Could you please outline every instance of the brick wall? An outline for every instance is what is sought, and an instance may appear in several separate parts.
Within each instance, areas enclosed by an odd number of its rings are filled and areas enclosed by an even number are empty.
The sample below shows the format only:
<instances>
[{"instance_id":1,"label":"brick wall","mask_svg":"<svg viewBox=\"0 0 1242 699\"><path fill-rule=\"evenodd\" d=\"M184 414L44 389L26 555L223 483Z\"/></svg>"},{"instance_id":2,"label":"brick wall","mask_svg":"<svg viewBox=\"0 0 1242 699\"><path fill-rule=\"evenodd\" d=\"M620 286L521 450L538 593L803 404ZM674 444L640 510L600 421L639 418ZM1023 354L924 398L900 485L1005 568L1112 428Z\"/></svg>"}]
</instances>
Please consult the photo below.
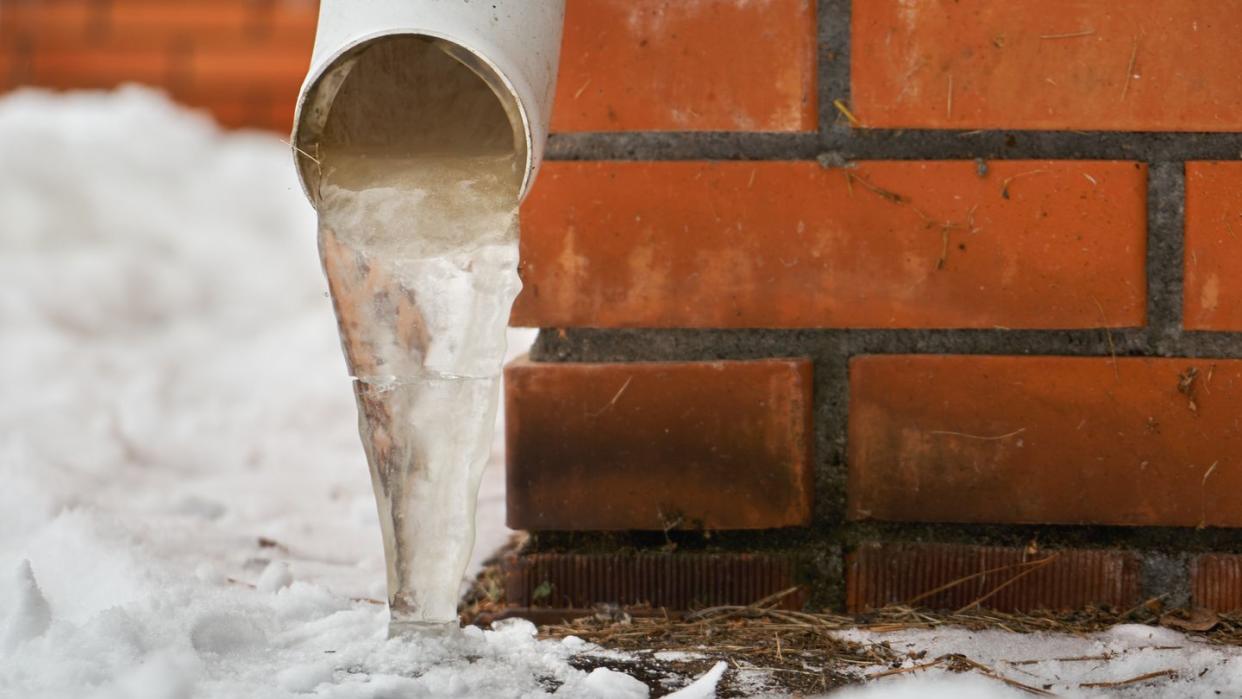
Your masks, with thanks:
<instances>
[{"instance_id":1,"label":"brick wall","mask_svg":"<svg viewBox=\"0 0 1242 699\"><path fill-rule=\"evenodd\" d=\"M1128 609L1151 597L1228 609L1242 607L1242 430L1242 342L1242 199L1242 151L1242 87L1232 67L1242 5L1139 0L1120 13L1110 3L849 0L571 0L548 162L523 210L523 289L513 324L543 328L530 358L508 370L510 523L535 532L526 550L510 561L511 604L555 608L598 602L721 601L719 578L739 578L737 603L802 582L814 603L860 609L909 600L940 607L1071 608L1095 603ZM653 568L652 556L688 559Z\"/></svg>"},{"instance_id":2,"label":"brick wall","mask_svg":"<svg viewBox=\"0 0 1242 699\"><path fill-rule=\"evenodd\" d=\"M308 67L318 9L317 0L0 0L0 91L26 85L65 89L109 88L129 81L161 87L182 103L210 111L222 124L289 131L297 92Z\"/></svg>"}]
</instances>

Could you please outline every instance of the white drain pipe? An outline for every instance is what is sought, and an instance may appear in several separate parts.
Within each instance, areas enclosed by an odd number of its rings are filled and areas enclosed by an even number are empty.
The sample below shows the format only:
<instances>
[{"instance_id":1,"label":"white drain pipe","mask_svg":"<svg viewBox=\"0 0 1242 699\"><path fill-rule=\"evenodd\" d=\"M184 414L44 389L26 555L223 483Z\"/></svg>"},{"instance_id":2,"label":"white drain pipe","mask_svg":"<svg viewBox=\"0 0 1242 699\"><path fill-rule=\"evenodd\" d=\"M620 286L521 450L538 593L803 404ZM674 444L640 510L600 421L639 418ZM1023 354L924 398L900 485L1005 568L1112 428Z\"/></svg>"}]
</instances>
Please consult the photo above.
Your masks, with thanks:
<instances>
[{"instance_id":1,"label":"white drain pipe","mask_svg":"<svg viewBox=\"0 0 1242 699\"><path fill-rule=\"evenodd\" d=\"M331 135L343 127L362 139L372 135L386 145L392 133L440 139L452 130L412 132L404 129L427 129L418 94L391 111L368 98L381 95L354 90L385 90L364 80L347 88L350 72L377 54L438 62L420 64L425 68L450 64L440 52L370 53L383 42L409 46L411 37L426 39L481 77L501 104L513 128L515 161L525 166L519 195L525 197L536 175L547 135L560 47L565 0L321 0L319 23L310 71L299 95L291 143L302 187L314 206L320 207L320 145L333 146ZM413 501L405 486L433 471L413 458L415 440L394 439L383 427L363 428L385 536L392 634L456 627L456 580L467 560L460 556L439 562L453 581L424 576L420 584L412 574L416 553L405 552L403 540L422 545L439 534L402 510L394 513L394 497L407 506ZM425 418L428 400L464 400L488 408L479 385L491 391L491 411L495 409L496 378L486 377L489 382L425 380L423 393L405 392L391 398L376 398L385 392L357 391L360 417L369 410L404 429L407 421ZM339 315L372 320L375 303L368 290L370 267L347 253L331 259L337 282L361 296L333 297ZM386 334L392 330L386 320L352 338L342 327L342 342L349 358L351 347L373 351L372 338L388 338L390 355L411 350ZM452 475L476 491L483 463L467 445L461 445L468 469ZM464 519L450 526L473 527L473 499L448 512ZM493 413L484 410L479 425L465 419L464 435L477 426L479 434L490 434ZM395 467L379 478L374 453L398 452L383 468ZM444 464L461 465L432 448L439 462L438 487L445 487ZM445 86L461 80L461 66L443 67ZM502 334L508 308L485 317ZM469 149L478 144L436 141L435 146ZM428 386L455 386L439 399ZM403 102L400 94L383 93L386 105ZM516 242L512 243L512 278L516 281ZM374 119L407 119L408 125ZM330 284L335 276L324 257ZM374 298L390 299L382 288ZM441 115L445 120L462 118L457 114ZM349 95L352 103L333 104ZM482 439L484 456L491 439ZM421 536L411 539L410 526ZM427 109L444 109L439 102ZM321 229L321 256L325 248ZM441 412L452 406L436 405ZM371 68L358 68L359 76Z\"/></svg>"},{"instance_id":2,"label":"white drain pipe","mask_svg":"<svg viewBox=\"0 0 1242 699\"><path fill-rule=\"evenodd\" d=\"M314 204L319 177L312 154L335 97L348 74L352 58L373 41L396 35L415 35L443 40L446 50L478 73L492 88L505 107L525 148L525 173L520 195L527 194L539 167L548 130L559 57L565 0L321 0L318 28L310 68L298 98L291 141L295 150L295 160L304 191Z\"/></svg>"}]
</instances>

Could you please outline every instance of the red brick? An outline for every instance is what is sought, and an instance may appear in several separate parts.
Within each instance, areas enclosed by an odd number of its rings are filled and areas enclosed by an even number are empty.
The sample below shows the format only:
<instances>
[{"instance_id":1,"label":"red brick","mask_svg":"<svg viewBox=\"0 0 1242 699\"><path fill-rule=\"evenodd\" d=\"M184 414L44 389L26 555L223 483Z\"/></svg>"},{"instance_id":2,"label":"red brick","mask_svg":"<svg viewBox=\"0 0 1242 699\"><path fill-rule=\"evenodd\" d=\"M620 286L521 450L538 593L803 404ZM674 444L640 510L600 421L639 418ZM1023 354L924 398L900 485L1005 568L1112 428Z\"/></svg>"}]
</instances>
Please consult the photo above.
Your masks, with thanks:
<instances>
[{"instance_id":1,"label":"red brick","mask_svg":"<svg viewBox=\"0 0 1242 699\"><path fill-rule=\"evenodd\" d=\"M173 91L172 97L181 104L207 112L221 125L228 128L250 127L265 128L269 127L271 105L269 100L260 96L248 98L225 94L184 91Z\"/></svg>"},{"instance_id":2,"label":"red brick","mask_svg":"<svg viewBox=\"0 0 1242 699\"><path fill-rule=\"evenodd\" d=\"M525 286L511 320L517 326L684 327L1072 328L1138 326L1145 324L1146 166L1128 162L1074 161L994 161L982 178L971 161L934 162L868 162L851 169L826 169L809 162L547 162L522 212L522 273ZM944 221L951 223L942 267Z\"/></svg>"},{"instance_id":3,"label":"red brick","mask_svg":"<svg viewBox=\"0 0 1242 699\"><path fill-rule=\"evenodd\" d=\"M850 519L939 522L1242 527L1242 471L1234 456L1242 451L1236 408L1242 400L1242 360L1083 357L919 356L859 356L851 361L848 442L848 510Z\"/></svg>"},{"instance_id":4,"label":"red brick","mask_svg":"<svg viewBox=\"0 0 1242 699\"><path fill-rule=\"evenodd\" d=\"M52 42L65 44L80 43L101 33L106 24L106 8L102 3L89 0L6 0L0 3L0 37L7 44L15 37L40 43Z\"/></svg>"},{"instance_id":5,"label":"red brick","mask_svg":"<svg viewBox=\"0 0 1242 699\"><path fill-rule=\"evenodd\" d=\"M293 50L285 46L240 41L233 44L215 42L196 45L191 53L189 64L192 83L197 89L249 93L255 89L270 90L281 96L296 95L309 67L311 47L308 43L303 50Z\"/></svg>"},{"instance_id":6,"label":"red brick","mask_svg":"<svg viewBox=\"0 0 1242 699\"><path fill-rule=\"evenodd\" d=\"M593 554L543 553L512 556L504 561L506 603L520 607L592 610L595 604L642 605L681 611L719 605L748 605L798 585L800 560L796 555L784 553L627 553ZM778 606L785 609L800 609L806 598L804 590L784 597Z\"/></svg>"},{"instance_id":7,"label":"red brick","mask_svg":"<svg viewBox=\"0 0 1242 699\"><path fill-rule=\"evenodd\" d=\"M159 86L168 86L175 78L174 58L170 50L159 48L133 48L111 42L81 47L35 49L30 58L30 83L42 86L67 89L78 88L107 88L126 82L139 82Z\"/></svg>"},{"instance_id":8,"label":"red brick","mask_svg":"<svg viewBox=\"0 0 1242 699\"><path fill-rule=\"evenodd\" d=\"M811 518L813 481L810 361L790 360L595 364L532 363L521 359L506 368L507 520L510 528L538 530L760 529L807 525Z\"/></svg>"},{"instance_id":9,"label":"red brick","mask_svg":"<svg viewBox=\"0 0 1242 699\"><path fill-rule=\"evenodd\" d=\"M1123 3L1044 0L1037 2L869 0L852 4L851 97L855 113L867 127L910 128L1208 131L1242 130L1242 81L1237 80L1237 38L1242 32L1242 5L1231 2L1187 2L1183 0L1139 0Z\"/></svg>"},{"instance_id":10,"label":"red brick","mask_svg":"<svg viewBox=\"0 0 1242 699\"><path fill-rule=\"evenodd\" d=\"M0 49L0 90L7 89L17 84L17 57L16 52L10 50Z\"/></svg>"},{"instance_id":11,"label":"red brick","mask_svg":"<svg viewBox=\"0 0 1242 699\"><path fill-rule=\"evenodd\" d=\"M167 1L163 0L110 0L107 13L109 30L112 34L140 41L166 40L170 38L197 40L215 35L239 37L248 31L253 31L261 17L261 3L254 0Z\"/></svg>"},{"instance_id":12,"label":"red brick","mask_svg":"<svg viewBox=\"0 0 1242 699\"><path fill-rule=\"evenodd\" d=\"M758 3L728 0L568 0L552 130L561 132L662 130L683 131L812 131L816 129L816 28L814 0L767 0Z\"/></svg>"},{"instance_id":13,"label":"red brick","mask_svg":"<svg viewBox=\"0 0 1242 699\"><path fill-rule=\"evenodd\" d=\"M268 108L267 119L265 128L281 133L287 134L291 132L292 128L295 109L295 100L281 99L274 99Z\"/></svg>"},{"instance_id":14,"label":"red brick","mask_svg":"<svg viewBox=\"0 0 1242 699\"><path fill-rule=\"evenodd\" d=\"M1183 304L1184 326L1191 330L1242 331L1242 277L1237 273L1242 266L1242 189L1242 162L1199 162L1186 164L1186 207L1184 268L1185 290Z\"/></svg>"},{"instance_id":15,"label":"red brick","mask_svg":"<svg viewBox=\"0 0 1242 699\"><path fill-rule=\"evenodd\" d=\"M316 31L318 18L318 3L313 0L279 0L272 3L265 19L264 36L275 42L303 43L307 48L312 45Z\"/></svg>"},{"instance_id":16,"label":"red brick","mask_svg":"<svg viewBox=\"0 0 1242 699\"><path fill-rule=\"evenodd\" d=\"M1128 609L1140 603L1140 560L1134 552L1071 549L1031 551L1021 548L942 544L865 543L847 557L847 611L855 614L897 603L935 609L961 609L978 602L978 606L1008 612L1076 610L1091 605Z\"/></svg>"},{"instance_id":17,"label":"red brick","mask_svg":"<svg viewBox=\"0 0 1242 699\"><path fill-rule=\"evenodd\" d=\"M202 89L176 88L170 92L177 101L187 105L206 109L216 114L221 123L231 127L245 126L289 132L291 125L297 86L285 89L276 89L259 85L233 84Z\"/></svg>"},{"instance_id":18,"label":"red brick","mask_svg":"<svg viewBox=\"0 0 1242 699\"><path fill-rule=\"evenodd\" d=\"M1194 606L1207 608L1222 612L1230 612L1242 610L1242 555L1232 554L1203 554L1195 558L1191 564L1191 601Z\"/></svg>"}]
</instances>

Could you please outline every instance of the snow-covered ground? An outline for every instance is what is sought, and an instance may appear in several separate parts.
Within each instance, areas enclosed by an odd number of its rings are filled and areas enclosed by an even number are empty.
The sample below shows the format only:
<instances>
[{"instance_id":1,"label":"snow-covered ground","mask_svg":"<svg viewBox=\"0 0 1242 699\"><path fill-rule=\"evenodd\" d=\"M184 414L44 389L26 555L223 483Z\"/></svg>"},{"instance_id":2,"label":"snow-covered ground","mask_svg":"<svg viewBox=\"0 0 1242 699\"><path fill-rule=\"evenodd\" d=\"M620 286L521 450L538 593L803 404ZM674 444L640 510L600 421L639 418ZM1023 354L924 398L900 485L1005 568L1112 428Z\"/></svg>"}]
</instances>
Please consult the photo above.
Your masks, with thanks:
<instances>
[{"instance_id":1,"label":"snow-covered ground","mask_svg":"<svg viewBox=\"0 0 1242 699\"><path fill-rule=\"evenodd\" d=\"M207 118L175 107L156 94L131 87L115 93L49 94L25 91L0 101L0 697L320 697L345 699L420 696L647 696L642 684L617 672L576 670L569 660L591 648L579 641L539 641L523 621L443 639L387 640L380 538L349 386L315 249L313 215L297 186L286 147L270 134L221 133ZM1129 690L1133 696L1236 696L1242 689L1242 659L1167 631L1127 627L1094 638L1075 638L950 631L853 636L940 653L962 652L1019 681L1070 695L1105 691L1077 687L1174 668L1182 679ZM1012 691L994 679L930 669L886 677L847 696L1003 696ZM506 539L498 441L482 495L476 564ZM1112 662L1056 661L1011 666L1004 661L1097 655L1113 653ZM533 339L530 332L514 331L511 345L518 352ZM710 697L711 676L695 688Z\"/></svg>"}]
</instances>

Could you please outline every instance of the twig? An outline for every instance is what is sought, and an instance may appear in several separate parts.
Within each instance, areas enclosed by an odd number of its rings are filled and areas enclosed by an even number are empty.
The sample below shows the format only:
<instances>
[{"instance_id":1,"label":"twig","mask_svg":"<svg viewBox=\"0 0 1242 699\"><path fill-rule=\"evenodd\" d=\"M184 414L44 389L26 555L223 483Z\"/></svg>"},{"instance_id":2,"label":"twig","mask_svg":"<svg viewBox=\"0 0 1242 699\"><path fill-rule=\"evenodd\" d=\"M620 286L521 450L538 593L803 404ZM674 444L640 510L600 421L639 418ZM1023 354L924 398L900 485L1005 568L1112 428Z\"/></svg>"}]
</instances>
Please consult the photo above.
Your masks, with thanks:
<instances>
[{"instance_id":1,"label":"twig","mask_svg":"<svg viewBox=\"0 0 1242 699\"><path fill-rule=\"evenodd\" d=\"M1044 174L1048 172L1045 168L1018 173L1006 179L1002 183L1002 198L1006 199L1010 199L1010 185L1016 180L1020 178L1031 176L1038 174Z\"/></svg>"},{"instance_id":2,"label":"twig","mask_svg":"<svg viewBox=\"0 0 1242 699\"><path fill-rule=\"evenodd\" d=\"M986 594L967 605L957 610L958 614L979 606L984 602L997 594L1020 579L1044 567L1057 558L1057 554L1053 553L1025 570L1020 572L1003 583L996 587Z\"/></svg>"},{"instance_id":3,"label":"twig","mask_svg":"<svg viewBox=\"0 0 1242 699\"><path fill-rule=\"evenodd\" d=\"M724 618L716 615L723 614L732 615L736 613L750 611L766 611L768 607L791 595L800 590L800 586L794 586L768 596L746 606L736 605L723 605L707 608L685 615L684 619L688 621L710 618L715 621Z\"/></svg>"},{"instance_id":4,"label":"twig","mask_svg":"<svg viewBox=\"0 0 1242 699\"><path fill-rule=\"evenodd\" d=\"M847 119L852 126L856 127L861 126L861 122L848 108L841 99L834 99L833 104L838 111Z\"/></svg>"},{"instance_id":5,"label":"twig","mask_svg":"<svg viewBox=\"0 0 1242 699\"><path fill-rule=\"evenodd\" d=\"M893 669L867 676L867 680L872 680L879 679L884 677L924 670L940 665L944 661L943 657L936 660L903 668Z\"/></svg>"},{"instance_id":6,"label":"twig","mask_svg":"<svg viewBox=\"0 0 1242 699\"><path fill-rule=\"evenodd\" d=\"M1091 28L1077 32L1070 33L1054 34L1042 35L1038 38L1042 40L1049 40L1075 38L1083 37L1092 35L1095 33L1095 29Z\"/></svg>"},{"instance_id":7,"label":"twig","mask_svg":"<svg viewBox=\"0 0 1242 699\"><path fill-rule=\"evenodd\" d=\"M1098 299L1092 296L1093 301L1099 310L1108 345L1115 376L1118 381L1120 380L1119 368L1116 350L1111 332L1103 306Z\"/></svg>"},{"instance_id":8,"label":"twig","mask_svg":"<svg viewBox=\"0 0 1242 699\"><path fill-rule=\"evenodd\" d=\"M1097 661L1106 661L1111 660L1113 656L1109 654L1102 654L1100 655L1067 657L1063 657L1046 659L1031 659L1019 661L1012 661L1004 660L1008 664L1018 666L1037 664L1044 662L1072 662Z\"/></svg>"},{"instance_id":9,"label":"twig","mask_svg":"<svg viewBox=\"0 0 1242 699\"><path fill-rule=\"evenodd\" d=\"M1121 97L1122 102L1126 99L1135 68L1139 43L1137 35L1133 41L1133 46L1127 69Z\"/></svg>"},{"instance_id":10,"label":"twig","mask_svg":"<svg viewBox=\"0 0 1242 699\"><path fill-rule=\"evenodd\" d=\"M598 411L589 415L592 417L597 417L610 408L614 406L633 380L633 376L627 377L627 379L609 402Z\"/></svg>"},{"instance_id":11,"label":"twig","mask_svg":"<svg viewBox=\"0 0 1242 699\"><path fill-rule=\"evenodd\" d=\"M895 204L901 204L907 202L906 198L902 195L880 187L870 182L864 178L845 169L844 173L847 179L847 183L857 182L870 191Z\"/></svg>"},{"instance_id":12,"label":"twig","mask_svg":"<svg viewBox=\"0 0 1242 699\"><path fill-rule=\"evenodd\" d=\"M948 81L946 111L946 119L952 119L953 97L953 89L954 85L953 76L950 72L948 76Z\"/></svg>"},{"instance_id":13,"label":"twig","mask_svg":"<svg viewBox=\"0 0 1242 699\"><path fill-rule=\"evenodd\" d=\"M1032 694L1044 696L1054 696L1049 691L1026 684L1000 674L992 668L988 666L961 655L954 655L950 657L956 661L961 663L987 677L1000 681L1008 685Z\"/></svg>"},{"instance_id":14,"label":"twig","mask_svg":"<svg viewBox=\"0 0 1242 699\"><path fill-rule=\"evenodd\" d=\"M929 431L925 434L934 435L944 435L955 436L984 441L997 441L1009 438L1025 432L1027 428L1023 427L1008 433L996 436L983 436L959 432L940 430Z\"/></svg>"},{"instance_id":15,"label":"twig","mask_svg":"<svg viewBox=\"0 0 1242 699\"><path fill-rule=\"evenodd\" d=\"M923 593L905 602L906 606L912 606L916 603L942 592L975 579L995 573L1017 568L1027 567L1043 563L1047 559L1040 559L1036 561L1030 561L996 567L973 574L959 578L934 589Z\"/></svg>"},{"instance_id":16,"label":"twig","mask_svg":"<svg viewBox=\"0 0 1242 699\"><path fill-rule=\"evenodd\" d=\"M322 166L321 160L311 155L299 147L284 139L278 139L283 143L289 146L298 153L320 166Z\"/></svg>"},{"instance_id":17,"label":"twig","mask_svg":"<svg viewBox=\"0 0 1242 699\"><path fill-rule=\"evenodd\" d=\"M1215 471L1220 461L1214 461L1204 474L1202 478L1202 485L1205 486L1208 479Z\"/></svg>"},{"instance_id":18,"label":"twig","mask_svg":"<svg viewBox=\"0 0 1242 699\"><path fill-rule=\"evenodd\" d=\"M1079 683L1079 688L1112 688L1124 686L1162 677L1174 678L1178 675L1175 669L1167 669L1140 675L1129 679L1118 681L1106 682Z\"/></svg>"}]
</instances>

